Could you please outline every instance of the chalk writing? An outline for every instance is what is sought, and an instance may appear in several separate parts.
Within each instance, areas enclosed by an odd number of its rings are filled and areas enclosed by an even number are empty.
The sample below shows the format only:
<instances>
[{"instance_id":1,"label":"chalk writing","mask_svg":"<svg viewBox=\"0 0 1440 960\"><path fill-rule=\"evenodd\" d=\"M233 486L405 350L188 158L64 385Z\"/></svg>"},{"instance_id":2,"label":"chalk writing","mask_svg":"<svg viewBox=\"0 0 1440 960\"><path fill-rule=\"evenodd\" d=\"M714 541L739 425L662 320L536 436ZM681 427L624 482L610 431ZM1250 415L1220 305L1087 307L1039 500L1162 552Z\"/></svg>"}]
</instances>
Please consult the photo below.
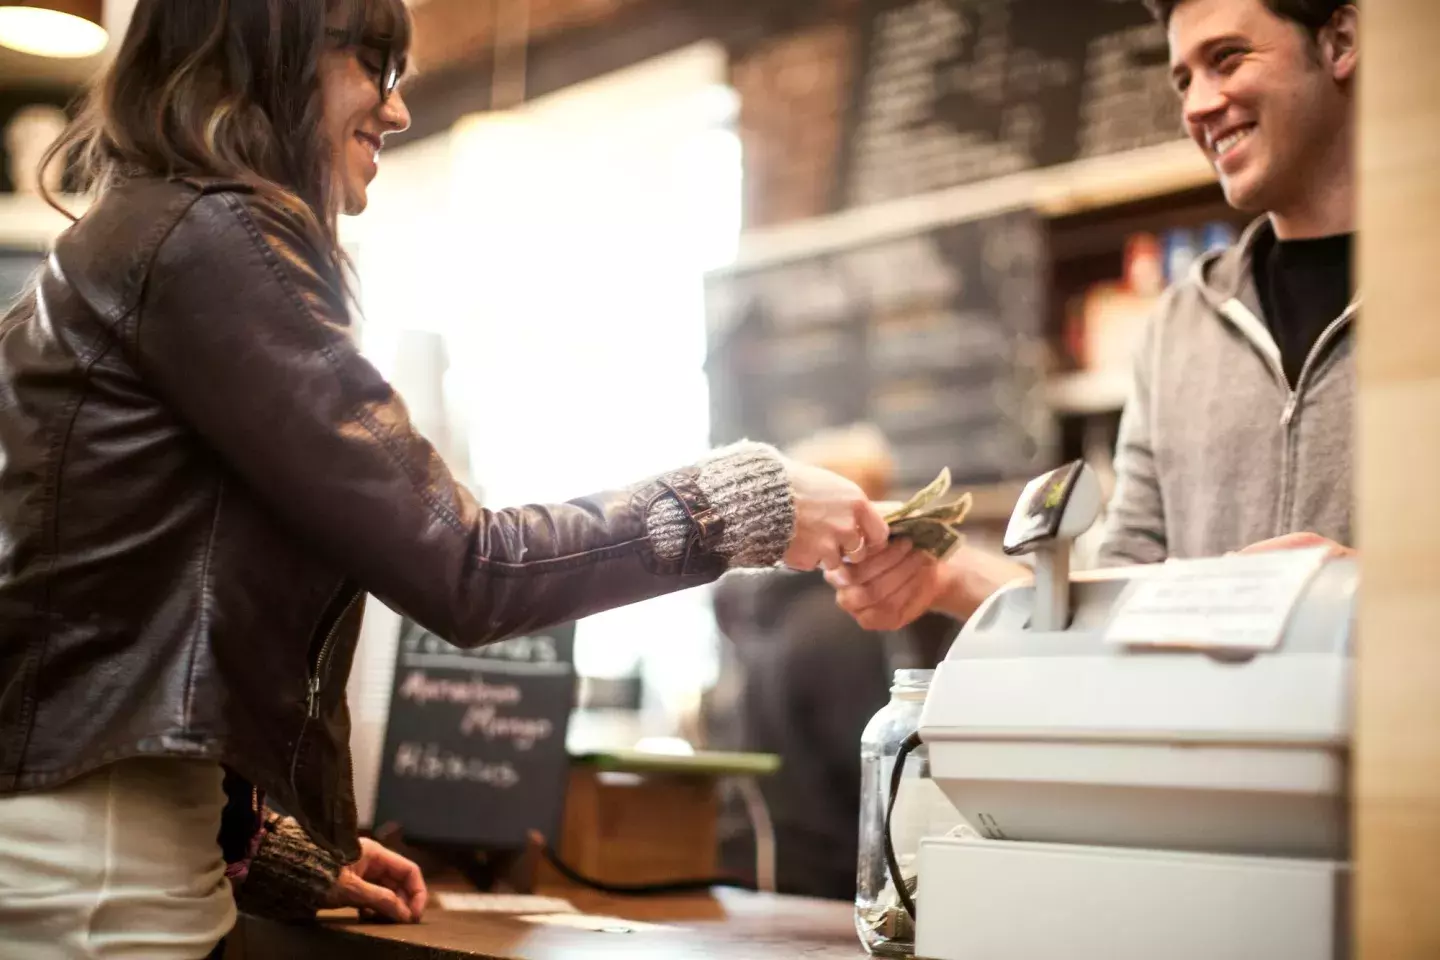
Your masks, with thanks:
<instances>
[{"instance_id":1,"label":"chalk writing","mask_svg":"<svg viewBox=\"0 0 1440 960\"><path fill-rule=\"evenodd\" d=\"M407 675L398 692L400 697L424 705L434 702L457 704L518 704L521 699L521 692L515 684L489 684L481 677L467 678L463 680L432 677L424 670L413 670Z\"/></svg>"},{"instance_id":2,"label":"chalk writing","mask_svg":"<svg viewBox=\"0 0 1440 960\"><path fill-rule=\"evenodd\" d=\"M505 739L511 741L518 750L526 751L532 748L537 741L548 739L553 731L554 725L550 720L543 718L531 718L500 715L493 705L478 705L468 708L461 722L460 731L467 735L479 734L490 740Z\"/></svg>"},{"instance_id":3,"label":"chalk writing","mask_svg":"<svg viewBox=\"0 0 1440 960\"><path fill-rule=\"evenodd\" d=\"M518 773L508 761L489 762L476 758L455 754L433 743L420 744L405 741L398 746L393 765L395 775L404 778L474 782L504 789L518 785L520 778Z\"/></svg>"}]
</instances>

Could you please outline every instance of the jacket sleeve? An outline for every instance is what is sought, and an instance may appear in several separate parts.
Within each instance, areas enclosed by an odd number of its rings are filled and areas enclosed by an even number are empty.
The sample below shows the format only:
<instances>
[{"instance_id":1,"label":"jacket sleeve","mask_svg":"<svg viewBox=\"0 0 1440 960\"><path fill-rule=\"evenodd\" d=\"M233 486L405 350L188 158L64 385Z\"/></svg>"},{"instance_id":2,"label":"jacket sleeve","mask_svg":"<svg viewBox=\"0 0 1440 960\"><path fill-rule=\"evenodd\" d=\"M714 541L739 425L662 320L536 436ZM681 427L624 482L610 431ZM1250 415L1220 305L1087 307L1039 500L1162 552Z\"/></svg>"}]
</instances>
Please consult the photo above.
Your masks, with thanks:
<instances>
[{"instance_id":1,"label":"jacket sleeve","mask_svg":"<svg viewBox=\"0 0 1440 960\"><path fill-rule=\"evenodd\" d=\"M793 504L784 465L770 449L752 444L644 483L559 504L487 511L454 479L429 443L414 429L402 400L358 351L348 331L348 312L303 232L281 211L237 192L218 192L200 196L158 249L139 308L122 335L144 380L296 535L370 592L452 642L470 647L712 580L730 565L768 565L778 561L793 531ZM537 390L563 394L569 384L545 382L544 357L534 357ZM496 416L523 416L523 403Z\"/></svg>"},{"instance_id":2,"label":"jacket sleeve","mask_svg":"<svg viewBox=\"0 0 1440 960\"><path fill-rule=\"evenodd\" d=\"M1168 293L1149 324L1134 363L1132 384L1121 420L1116 451L1116 487L1107 512L1104 537L1099 552L1099 565L1108 567L1162 562L1168 555L1163 496L1156 464L1153 429L1155 420L1153 378L1162 322L1171 297Z\"/></svg>"},{"instance_id":3,"label":"jacket sleeve","mask_svg":"<svg viewBox=\"0 0 1440 960\"><path fill-rule=\"evenodd\" d=\"M250 915L276 920L293 921L310 919L323 908L343 866L341 861L313 842L293 818L278 816L267 812L254 854L248 861L243 876L232 878L237 908Z\"/></svg>"}]
</instances>

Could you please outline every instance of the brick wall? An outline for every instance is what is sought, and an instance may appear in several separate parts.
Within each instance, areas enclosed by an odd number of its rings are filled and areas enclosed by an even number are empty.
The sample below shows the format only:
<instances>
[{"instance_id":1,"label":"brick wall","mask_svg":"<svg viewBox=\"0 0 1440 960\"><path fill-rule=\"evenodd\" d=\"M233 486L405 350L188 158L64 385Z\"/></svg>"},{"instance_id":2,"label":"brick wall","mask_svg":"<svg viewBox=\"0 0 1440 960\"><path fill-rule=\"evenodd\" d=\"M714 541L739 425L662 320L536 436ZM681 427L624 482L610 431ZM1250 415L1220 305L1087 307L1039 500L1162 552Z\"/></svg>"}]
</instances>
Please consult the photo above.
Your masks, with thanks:
<instances>
[{"instance_id":1,"label":"brick wall","mask_svg":"<svg viewBox=\"0 0 1440 960\"><path fill-rule=\"evenodd\" d=\"M830 210L837 194L838 154L848 105L857 37L845 15L855 0L828 0L834 15L831 22L791 28L777 23L772 36L749 42L732 53L730 80L740 97L739 124L745 158L745 226L767 226L820 215ZM497 0L429 0L415 8L415 61L428 73L490 62ZM530 36L535 41L561 32L601 26L623 9L647 0L529 0Z\"/></svg>"},{"instance_id":2,"label":"brick wall","mask_svg":"<svg viewBox=\"0 0 1440 960\"><path fill-rule=\"evenodd\" d=\"M810 28L768 41L731 63L731 83L740 96L740 128L745 160L745 226L761 227L819 215L830 210L837 195L838 155L847 111L856 37L847 24L836 23Z\"/></svg>"},{"instance_id":3,"label":"brick wall","mask_svg":"<svg viewBox=\"0 0 1440 960\"><path fill-rule=\"evenodd\" d=\"M415 29L414 58L427 71L444 70L466 62L487 62L493 53L495 19L498 7L505 3L517 3L523 0L429 0L414 9ZM626 6L635 4L639 0L528 0L529 35L533 41L563 30L600 24Z\"/></svg>"}]
</instances>

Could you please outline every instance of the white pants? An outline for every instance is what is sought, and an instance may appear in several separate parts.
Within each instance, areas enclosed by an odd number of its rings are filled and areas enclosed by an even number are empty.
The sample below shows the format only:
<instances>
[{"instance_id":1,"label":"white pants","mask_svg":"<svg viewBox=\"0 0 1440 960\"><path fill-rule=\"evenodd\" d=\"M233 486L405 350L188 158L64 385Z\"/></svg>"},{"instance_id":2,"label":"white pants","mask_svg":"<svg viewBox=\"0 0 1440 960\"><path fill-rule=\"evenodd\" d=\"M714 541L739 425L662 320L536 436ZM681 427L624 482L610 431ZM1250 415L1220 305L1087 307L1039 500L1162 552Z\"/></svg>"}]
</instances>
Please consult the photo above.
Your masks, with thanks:
<instances>
[{"instance_id":1,"label":"white pants","mask_svg":"<svg viewBox=\"0 0 1440 960\"><path fill-rule=\"evenodd\" d=\"M203 960L233 926L236 910L217 839L224 798L221 769L217 764L168 759L139 759L119 762L56 789L0 798L0 960Z\"/></svg>"}]
</instances>

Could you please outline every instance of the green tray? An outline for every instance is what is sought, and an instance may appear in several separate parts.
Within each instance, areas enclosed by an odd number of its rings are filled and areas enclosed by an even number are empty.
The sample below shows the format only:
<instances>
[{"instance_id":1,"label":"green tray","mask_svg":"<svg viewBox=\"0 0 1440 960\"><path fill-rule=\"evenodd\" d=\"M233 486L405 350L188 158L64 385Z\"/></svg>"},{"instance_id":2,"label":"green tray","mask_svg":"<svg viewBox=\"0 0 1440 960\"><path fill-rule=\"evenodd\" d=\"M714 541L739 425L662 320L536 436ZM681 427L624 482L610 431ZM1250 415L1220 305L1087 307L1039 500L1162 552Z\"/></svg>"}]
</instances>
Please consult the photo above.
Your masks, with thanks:
<instances>
[{"instance_id":1,"label":"green tray","mask_svg":"<svg viewBox=\"0 0 1440 960\"><path fill-rule=\"evenodd\" d=\"M689 755L676 755L630 750L609 750L571 756L573 763L590 765L602 770L643 773L669 773L716 776L759 775L774 774L780 767L780 758L775 754L711 751L704 751Z\"/></svg>"}]
</instances>

